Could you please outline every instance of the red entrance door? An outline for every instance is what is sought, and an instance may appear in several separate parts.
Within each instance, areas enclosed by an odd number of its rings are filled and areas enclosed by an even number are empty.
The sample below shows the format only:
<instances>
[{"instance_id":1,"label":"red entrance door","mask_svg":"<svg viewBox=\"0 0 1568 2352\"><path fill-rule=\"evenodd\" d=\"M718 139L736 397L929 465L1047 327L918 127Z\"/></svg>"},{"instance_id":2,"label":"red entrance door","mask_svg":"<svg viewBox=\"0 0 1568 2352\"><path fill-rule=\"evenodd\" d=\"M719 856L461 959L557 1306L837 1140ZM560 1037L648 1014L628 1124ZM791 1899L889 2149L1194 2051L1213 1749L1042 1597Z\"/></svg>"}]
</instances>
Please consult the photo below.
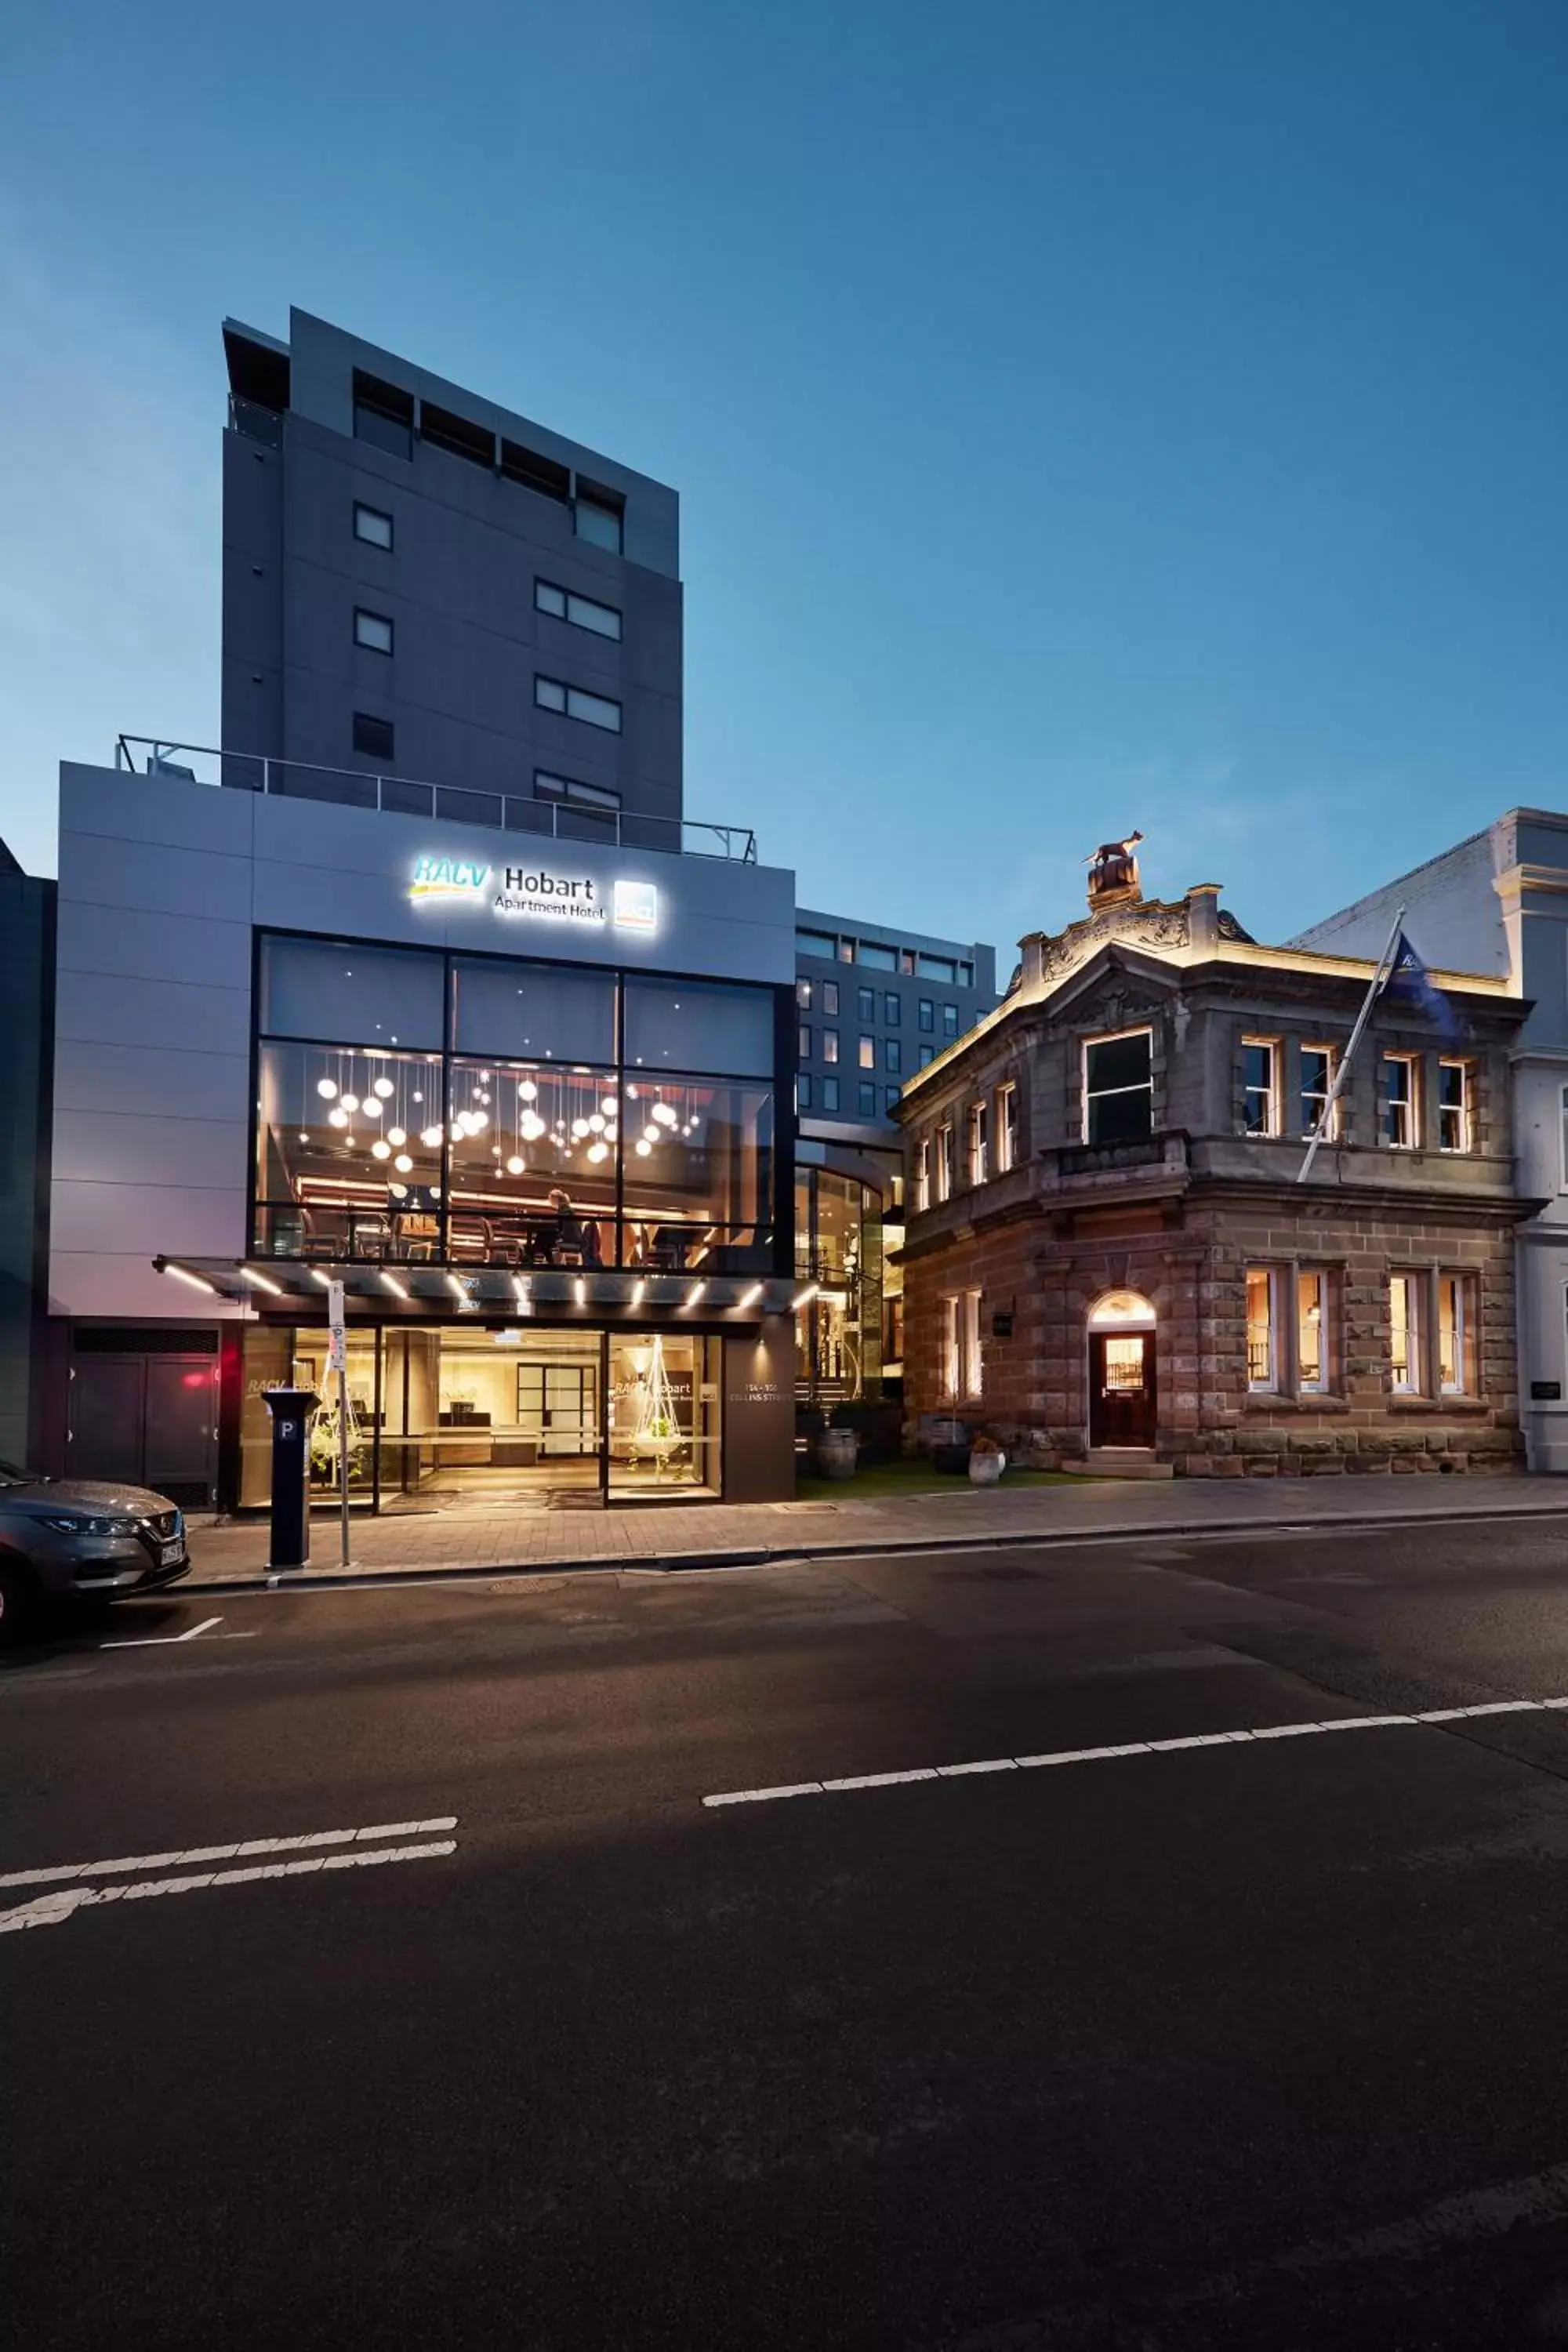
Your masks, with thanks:
<instances>
[{"instance_id":1,"label":"red entrance door","mask_svg":"<svg viewBox=\"0 0 1568 2352\"><path fill-rule=\"evenodd\" d=\"M1155 1436L1155 1349L1152 1330L1119 1333L1097 1332L1090 1333L1090 1444L1095 1446L1153 1447Z\"/></svg>"}]
</instances>

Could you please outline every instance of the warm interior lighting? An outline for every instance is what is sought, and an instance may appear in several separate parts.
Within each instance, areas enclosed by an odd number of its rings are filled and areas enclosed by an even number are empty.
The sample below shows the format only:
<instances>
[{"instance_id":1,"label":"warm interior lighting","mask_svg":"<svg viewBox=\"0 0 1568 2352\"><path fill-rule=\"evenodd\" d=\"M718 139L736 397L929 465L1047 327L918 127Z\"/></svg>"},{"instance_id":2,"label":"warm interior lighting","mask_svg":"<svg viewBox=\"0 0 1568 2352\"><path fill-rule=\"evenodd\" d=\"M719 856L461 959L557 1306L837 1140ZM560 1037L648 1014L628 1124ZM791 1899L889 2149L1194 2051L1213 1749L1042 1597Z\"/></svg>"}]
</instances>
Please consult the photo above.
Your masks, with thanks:
<instances>
[{"instance_id":1,"label":"warm interior lighting","mask_svg":"<svg viewBox=\"0 0 1568 2352\"><path fill-rule=\"evenodd\" d=\"M799 1309L808 1304L818 1295L819 1286L814 1282L797 1294L793 1303L795 1309Z\"/></svg>"},{"instance_id":2,"label":"warm interior lighting","mask_svg":"<svg viewBox=\"0 0 1568 2352\"><path fill-rule=\"evenodd\" d=\"M586 1298L586 1286L584 1281L580 1277L574 1281L574 1303L579 1307L584 1306Z\"/></svg>"},{"instance_id":3,"label":"warm interior lighting","mask_svg":"<svg viewBox=\"0 0 1568 2352\"><path fill-rule=\"evenodd\" d=\"M703 1295L707 1286L706 1280L699 1280L690 1286L682 1306L689 1307L696 1304Z\"/></svg>"},{"instance_id":4,"label":"warm interior lighting","mask_svg":"<svg viewBox=\"0 0 1568 2352\"><path fill-rule=\"evenodd\" d=\"M240 1276L247 1284L276 1296L284 1296L282 1286L248 1266L241 1265L238 1269Z\"/></svg>"},{"instance_id":5,"label":"warm interior lighting","mask_svg":"<svg viewBox=\"0 0 1568 2352\"><path fill-rule=\"evenodd\" d=\"M764 1286L761 1282L752 1285L737 1302L738 1307L742 1310L750 1308L758 1303L763 1297Z\"/></svg>"},{"instance_id":6,"label":"warm interior lighting","mask_svg":"<svg viewBox=\"0 0 1568 2352\"><path fill-rule=\"evenodd\" d=\"M630 1302L634 1308L641 1305L647 1290L647 1282L640 1278L634 1284Z\"/></svg>"},{"instance_id":7,"label":"warm interior lighting","mask_svg":"<svg viewBox=\"0 0 1568 2352\"><path fill-rule=\"evenodd\" d=\"M216 1286L202 1276L172 1263L165 1263L163 1271L194 1287L212 1295L216 1295Z\"/></svg>"},{"instance_id":8,"label":"warm interior lighting","mask_svg":"<svg viewBox=\"0 0 1568 2352\"><path fill-rule=\"evenodd\" d=\"M454 1296L461 1299L466 1298L468 1294L460 1278L454 1273L448 1272L447 1278L447 1285Z\"/></svg>"},{"instance_id":9,"label":"warm interior lighting","mask_svg":"<svg viewBox=\"0 0 1568 2352\"><path fill-rule=\"evenodd\" d=\"M406 1300L409 1295L395 1276L384 1269L380 1276L384 1285L396 1296Z\"/></svg>"},{"instance_id":10,"label":"warm interior lighting","mask_svg":"<svg viewBox=\"0 0 1568 2352\"><path fill-rule=\"evenodd\" d=\"M332 1277L320 1268L313 1266L309 1269L313 1280L323 1288L330 1288Z\"/></svg>"}]
</instances>

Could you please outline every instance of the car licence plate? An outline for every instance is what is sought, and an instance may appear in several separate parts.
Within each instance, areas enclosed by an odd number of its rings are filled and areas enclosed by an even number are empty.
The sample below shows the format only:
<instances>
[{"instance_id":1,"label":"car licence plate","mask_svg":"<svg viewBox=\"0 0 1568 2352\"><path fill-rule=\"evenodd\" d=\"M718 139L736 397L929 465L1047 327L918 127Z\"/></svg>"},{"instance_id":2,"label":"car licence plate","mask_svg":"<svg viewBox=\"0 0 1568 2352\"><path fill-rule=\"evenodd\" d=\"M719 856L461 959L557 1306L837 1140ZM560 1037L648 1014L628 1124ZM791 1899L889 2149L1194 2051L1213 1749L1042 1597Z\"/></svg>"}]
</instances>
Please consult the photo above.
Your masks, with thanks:
<instances>
[{"instance_id":1,"label":"car licence plate","mask_svg":"<svg viewBox=\"0 0 1568 2352\"><path fill-rule=\"evenodd\" d=\"M160 1549L160 1566L169 1566L184 1560L185 1557L185 1545L183 1538L162 1542Z\"/></svg>"}]
</instances>

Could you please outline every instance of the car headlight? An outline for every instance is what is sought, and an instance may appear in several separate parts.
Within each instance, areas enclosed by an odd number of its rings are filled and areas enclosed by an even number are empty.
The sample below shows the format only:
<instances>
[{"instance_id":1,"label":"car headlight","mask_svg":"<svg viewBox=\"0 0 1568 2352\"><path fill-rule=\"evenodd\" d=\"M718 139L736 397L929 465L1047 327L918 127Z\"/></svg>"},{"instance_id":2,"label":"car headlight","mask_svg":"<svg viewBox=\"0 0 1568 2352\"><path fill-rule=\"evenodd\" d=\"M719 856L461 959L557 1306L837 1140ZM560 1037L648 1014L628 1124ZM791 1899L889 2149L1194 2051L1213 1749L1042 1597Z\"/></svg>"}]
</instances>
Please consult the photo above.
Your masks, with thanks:
<instances>
[{"instance_id":1,"label":"car headlight","mask_svg":"<svg viewBox=\"0 0 1568 2352\"><path fill-rule=\"evenodd\" d=\"M127 1518L100 1518L61 1514L47 1517L43 1523L54 1530L67 1534L94 1537L114 1537L134 1535L137 1531L137 1521Z\"/></svg>"}]
</instances>

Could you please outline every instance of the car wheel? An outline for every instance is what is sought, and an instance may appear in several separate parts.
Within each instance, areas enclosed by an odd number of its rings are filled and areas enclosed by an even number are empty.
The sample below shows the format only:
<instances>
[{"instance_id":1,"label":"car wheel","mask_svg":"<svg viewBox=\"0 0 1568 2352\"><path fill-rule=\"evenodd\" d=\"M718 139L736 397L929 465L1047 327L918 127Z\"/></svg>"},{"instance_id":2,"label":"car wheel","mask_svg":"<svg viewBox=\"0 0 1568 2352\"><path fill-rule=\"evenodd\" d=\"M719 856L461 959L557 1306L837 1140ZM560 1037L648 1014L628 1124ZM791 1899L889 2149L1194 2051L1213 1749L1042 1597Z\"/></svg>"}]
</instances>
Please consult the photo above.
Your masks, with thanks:
<instances>
[{"instance_id":1,"label":"car wheel","mask_svg":"<svg viewBox=\"0 0 1568 2352\"><path fill-rule=\"evenodd\" d=\"M11 1643L20 1639L35 1618L37 1596L34 1581L26 1570L12 1560L0 1559L0 1646Z\"/></svg>"}]
</instances>

